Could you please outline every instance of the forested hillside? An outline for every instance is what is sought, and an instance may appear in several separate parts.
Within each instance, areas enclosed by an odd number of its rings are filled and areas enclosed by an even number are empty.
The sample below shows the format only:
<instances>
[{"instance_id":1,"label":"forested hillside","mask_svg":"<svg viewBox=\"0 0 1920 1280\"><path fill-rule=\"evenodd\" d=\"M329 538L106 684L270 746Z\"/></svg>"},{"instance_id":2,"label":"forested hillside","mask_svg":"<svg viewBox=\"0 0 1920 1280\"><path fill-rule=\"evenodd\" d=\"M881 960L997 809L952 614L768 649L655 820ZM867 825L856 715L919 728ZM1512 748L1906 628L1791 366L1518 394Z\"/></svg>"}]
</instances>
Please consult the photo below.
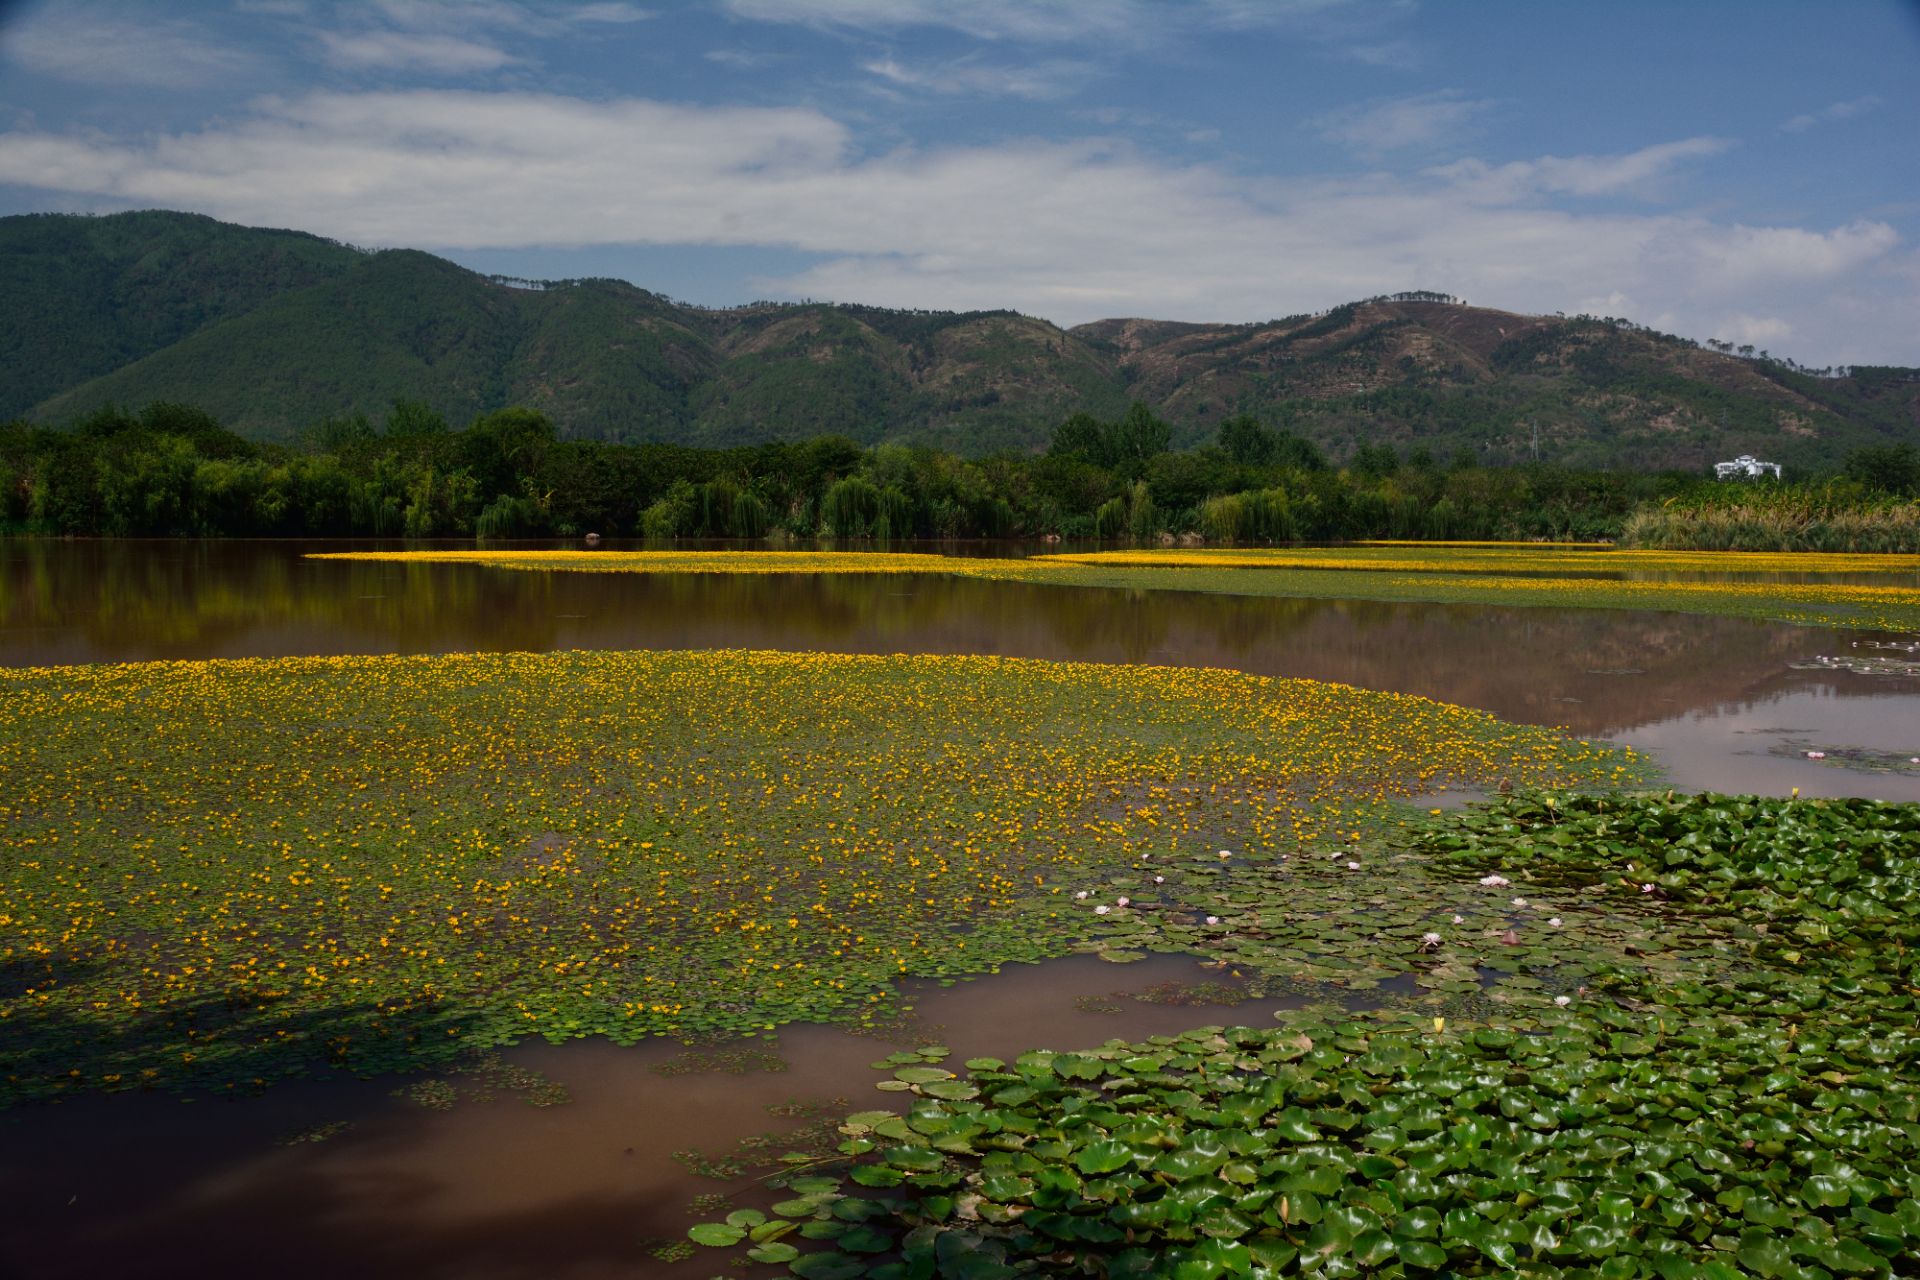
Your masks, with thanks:
<instances>
[{"instance_id":1,"label":"forested hillside","mask_svg":"<svg viewBox=\"0 0 1920 1280\"><path fill-rule=\"evenodd\" d=\"M726 447L839 433L861 443L924 443L970 456L1041 449L1068 414L1116 417L1137 399L1172 425L1176 446L1211 440L1226 419L1250 414L1343 459L1368 442L1502 463L1694 468L1745 451L1803 468L1823 466L1852 449L1910 440L1920 431L1920 372L1902 369L1815 371L1722 344L1703 346L1614 319L1520 316L1417 293L1348 304L1324 313L1235 326L1117 318L1069 329L1011 312L941 313L808 303L713 309L688 306L617 280L500 283L418 250L361 251L301 233L233 227L193 215L150 212L91 218L48 214L0 219L0 283L10 301L0 325L0 416L63 424L104 406L189 401L256 441L288 441L321 420L383 415L398 400L418 402L456 423L512 404L542 410L568 439Z\"/></svg>"}]
</instances>

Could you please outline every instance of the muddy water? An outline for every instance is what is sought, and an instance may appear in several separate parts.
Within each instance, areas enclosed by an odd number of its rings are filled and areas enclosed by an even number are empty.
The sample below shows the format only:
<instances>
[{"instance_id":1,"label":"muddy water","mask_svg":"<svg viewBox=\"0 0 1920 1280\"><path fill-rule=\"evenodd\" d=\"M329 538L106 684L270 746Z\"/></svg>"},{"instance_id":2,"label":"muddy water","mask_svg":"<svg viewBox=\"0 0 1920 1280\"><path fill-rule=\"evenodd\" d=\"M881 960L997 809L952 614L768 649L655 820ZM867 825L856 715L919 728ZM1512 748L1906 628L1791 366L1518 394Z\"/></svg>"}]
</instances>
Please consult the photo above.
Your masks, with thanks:
<instances>
[{"instance_id":1,"label":"muddy water","mask_svg":"<svg viewBox=\"0 0 1920 1280\"><path fill-rule=\"evenodd\" d=\"M287 654L720 647L1001 654L1075 660L1217 666L1417 693L1651 749L1679 787L1920 799L1920 678L1817 666L1818 658L1913 656L1884 637L1685 615L1131 593L918 577L663 577L518 573L471 568L302 561L298 544L0 543L0 665ZM507 1055L567 1087L570 1104L538 1109L511 1095L434 1111L391 1096L398 1081L335 1081L277 1088L259 1099L193 1104L132 1094L0 1113L0 1277L293 1275L493 1277L710 1276L705 1259L674 1267L652 1260L643 1242L683 1235L688 1197L724 1185L689 1178L669 1153L688 1147L719 1154L744 1136L794 1125L768 1107L846 1098L855 1110L887 1104L867 1066L895 1046L828 1027L783 1030L784 1072L660 1075L681 1046L530 1045ZM1223 976L1171 957L1120 968L1077 957L920 992L918 1033L968 1056L1081 1045L1217 1022L1269 1022L1274 1002L1205 1009L1108 1000L1120 1013L1087 1012L1075 998ZM350 1126L324 1142L279 1145L280 1138L344 1121Z\"/></svg>"},{"instance_id":2,"label":"muddy water","mask_svg":"<svg viewBox=\"0 0 1920 1280\"><path fill-rule=\"evenodd\" d=\"M914 983L915 1016L893 1042L820 1025L784 1029L774 1044L785 1070L670 1074L685 1052L677 1043L621 1048L604 1041L522 1046L507 1057L567 1087L570 1103L537 1108L511 1092L437 1111L393 1095L395 1080L285 1085L255 1099L188 1104L155 1095L118 1095L0 1114L0 1276L89 1278L242 1276L532 1278L709 1276L715 1267L701 1258L676 1267L652 1259L647 1242L680 1239L692 1222L687 1201L702 1191L753 1192L752 1183L691 1179L670 1153L689 1149L721 1155L743 1138L800 1124L769 1111L796 1102L831 1105L835 1113L900 1105L900 1096L872 1088L884 1075L868 1066L904 1043L936 1041L954 1050L950 1064L983 1054L1008 1059L1031 1047L1082 1047L1207 1025L1268 1025L1287 1000L1250 1000L1227 1007L1145 1003L1131 996L1170 983L1239 986L1234 977L1185 958L1160 956L1122 967L1084 956L1026 965L949 987ZM284 1144L285 1138L345 1120L351 1126L325 1141Z\"/></svg>"}]
</instances>

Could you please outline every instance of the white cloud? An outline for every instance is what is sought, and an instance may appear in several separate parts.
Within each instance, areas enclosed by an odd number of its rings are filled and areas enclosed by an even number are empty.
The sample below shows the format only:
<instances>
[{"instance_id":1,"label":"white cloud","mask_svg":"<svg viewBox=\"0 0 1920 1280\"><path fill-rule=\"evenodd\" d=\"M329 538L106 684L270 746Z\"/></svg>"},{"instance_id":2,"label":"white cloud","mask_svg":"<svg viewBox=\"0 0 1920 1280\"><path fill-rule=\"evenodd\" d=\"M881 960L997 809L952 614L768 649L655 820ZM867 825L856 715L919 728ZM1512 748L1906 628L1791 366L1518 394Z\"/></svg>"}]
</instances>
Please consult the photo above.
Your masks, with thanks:
<instances>
[{"instance_id":1,"label":"white cloud","mask_svg":"<svg viewBox=\"0 0 1920 1280\"><path fill-rule=\"evenodd\" d=\"M937 93L1017 97L1032 100L1049 100L1074 93L1092 72L1086 63L1063 59L1054 59L1023 66L996 66L969 59L919 66L905 64L890 55L863 63L863 69L898 87L929 90Z\"/></svg>"},{"instance_id":2,"label":"white cloud","mask_svg":"<svg viewBox=\"0 0 1920 1280\"><path fill-rule=\"evenodd\" d=\"M580 25L633 23L654 17L656 12L631 3L533 4L517 3L512 0L374 0L372 7L387 24L407 30L459 33L482 29L524 32L537 35L554 35Z\"/></svg>"},{"instance_id":3,"label":"white cloud","mask_svg":"<svg viewBox=\"0 0 1920 1280\"><path fill-rule=\"evenodd\" d=\"M535 6L504 0L375 0L370 4L346 9L346 15L359 21L353 28L315 31L327 64L352 71L391 72L413 71L445 76L473 75L531 61L527 57L511 52L487 34L536 40L568 35L587 25L627 24L653 17L653 11L619 2Z\"/></svg>"},{"instance_id":4,"label":"white cloud","mask_svg":"<svg viewBox=\"0 0 1920 1280\"><path fill-rule=\"evenodd\" d=\"M1562 194L1589 197L1649 192L1656 181L1669 175L1686 161L1713 156L1728 150L1733 144L1725 139L1699 137L1651 146L1619 155L1552 156L1494 166L1472 158L1436 169L1432 172L1491 203L1506 203L1530 194Z\"/></svg>"},{"instance_id":5,"label":"white cloud","mask_svg":"<svg viewBox=\"0 0 1920 1280\"><path fill-rule=\"evenodd\" d=\"M1402 149L1459 141L1476 119L1495 105L1490 101L1465 99L1457 90L1444 90L1427 94L1355 105L1326 113L1311 123L1325 139L1355 147L1371 155Z\"/></svg>"},{"instance_id":6,"label":"white cloud","mask_svg":"<svg viewBox=\"0 0 1920 1280\"><path fill-rule=\"evenodd\" d=\"M1751 315L1737 312L1725 317L1717 328L1715 336L1732 335L1726 339L1737 345L1748 344L1759 346L1792 336L1793 326L1779 317Z\"/></svg>"},{"instance_id":7,"label":"white cloud","mask_svg":"<svg viewBox=\"0 0 1920 1280\"><path fill-rule=\"evenodd\" d=\"M1882 100L1874 95L1857 99L1837 102L1815 112L1796 115L1781 124L1781 130L1792 133L1803 133L1819 124L1840 122L1872 110L1881 105Z\"/></svg>"},{"instance_id":8,"label":"white cloud","mask_svg":"<svg viewBox=\"0 0 1920 1280\"><path fill-rule=\"evenodd\" d=\"M217 88L258 75L262 65L253 54L224 44L190 21L154 16L154 9L88 5L68 5L32 11L24 18L0 30L0 54L17 67L85 84L173 89Z\"/></svg>"},{"instance_id":9,"label":"white cloud","mask_svg":"<svg viewBox=\"0 0 1920 1280\"><path fill-rule=\"evenodd\" d=\"M355 70L391 71L413 69L441 75L456 75L495 70L520 60L494 45L450 35L391 31L372 31L350 34L319 32L326 59L333 66Z\"/></svg>"},{"instance_id":10,"label":"white cloud","mask_svg":"<svg viewBox=\"0 0 1920 1280\"><path fill-rule=\"evenodd\" d=\"M1417 67L1422 60L1418 48L1407 40L1391 40L1379 43L1362 43L1348 46L1341 52L1348 58L1366 65L1385 68L1405 70Z\"/></svg>"},{"instance_id":11,"label":"white cloud","mask_svg":"<svg viewBox=\"0 0 1920 1280\"><path fill-rule=\"evenodd\" d=\"M782 55L765 52L754 52L730 48L720 48L708 51L702 55L706 60L738 70L750 70L762 68L781 60Z\"/></svg>"},{"instance_id":12,"label":"white cloud","mask_svg":"<svg viewBox=\"0 0 1920 1280\"><path fill-rule=\"evenodd\" d=\"M592 23L621 25L650 19L657 16L657 11L626 3L607 2L576 5L563 13L562 20L574 24L588 24Z\"/></svg>"},{"instance_id":13,"label":"white cloud","mask_svg":"<svg viewBox=\"0 0 1920 1280\"><path fill-rule=\"evenodd\" d=\"M1182 0L1178 4L1146 0L722 0L728 12L749 20L799 24L820 28L889 33L919 27L941 27L981 39L1054 42L1091 39L1145 44L1175 29L1243 29L1276 25L1352 5L1355 0Z\"/></svg>"},{"instance_id":14,"label":"white cloud","mask_svg":"<svg viewBox=\"0 0 1920 1280\"><path fill-rule=\"evenodd\" d=\"M1175 164L1108 138L865 152L845 126L810 108L706 108L641 100L593 102L543 94L416 91L318 94L259 103L251 115L194 132L135 139L23 131L0 135L0 181L121 204L189 208L248 224L293 225L357 243L446 248L639 244L780 247L818 256L812 268L764 284L769 291L892 305L1013 308L1071 323L1119 313L1219 321L1267 318L1419 284L1510 309L1552 312L1616 292L1685 333L1719 335L1729 314L1779 318L1822 348L1792 352L1807 361L1912 363L1920 310L1898 235L1884 223L1861 221L1830 229L1734 225L1697 216L1553 208L1551 196L1601 189L1670 163L1671 153L1526 162L1341 179L1262 181L1211 166Z\"/></svg>"}]
</instances>

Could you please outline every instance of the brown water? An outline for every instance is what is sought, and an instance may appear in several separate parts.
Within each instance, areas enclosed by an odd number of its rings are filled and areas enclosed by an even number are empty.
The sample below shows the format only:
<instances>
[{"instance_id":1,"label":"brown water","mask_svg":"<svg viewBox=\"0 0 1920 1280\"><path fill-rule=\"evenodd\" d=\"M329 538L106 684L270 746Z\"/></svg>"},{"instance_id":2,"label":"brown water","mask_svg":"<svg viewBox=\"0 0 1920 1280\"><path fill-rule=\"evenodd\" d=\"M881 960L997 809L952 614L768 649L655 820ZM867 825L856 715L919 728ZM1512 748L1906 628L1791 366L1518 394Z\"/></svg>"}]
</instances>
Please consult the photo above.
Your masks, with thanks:
<instances>
[{"instance_id":1,"label":"brown water","mask_svg":"<svg viewBox=\"0 0 1920 1280\"><path fill-rule=\"evenodd\" d=\"M586 648L758 648L999 654L1073 660L1215 666L1412 692L1650 749L1678 787L1919 799L1920 679L1795 666L1825 656L1914 656L1898 638L1678 614L1276 599L1051 587L935 577L657 577L306 561L291 543L0 543L0 665L268 655ZM867 1064L893 1047L834 1028L794 1027L779 1035L787 1071L663 1076L652 1070L682 1051L676 1044L622 1049L600 1042L521 1046L508 1057L567 1086L572 1103L538 1109L511 1095L436 1112L392 1097L395 1080L282 1086L257 1099L187 1104L154 1095L124 1095L0 1113L0 1277L296 1275L498 1277L709 1276L706 1258L675 1268L651 1259L642 1242L684 1234L688 1197L722 1185L690 1179L669 1156L675 1149L723 1150L743 1136L793 1125L766 1108L793 1100L885 1106ZM1074 1000L1171 980L1222 980L1189 960L1163 957L1121 968L1083 957L1019 967L947 989L921 988L918 1028L964 1056L1079 1046L1215 1022L1262 1024L1275 1001L1208 1010L1115 1000L1119 1013L1084 1012ZM276 1145L286 1135L344 1120L351 1126L326 1142Z\"/></svg>"},{"instance_id":2,"label":"brown water","mask_svg":"<svg viewBox=\"0 0 1920 1280\"><path fill-rule=\"evenodd\" d=\"M716 1269L708 1258L674 1266L652 1259L645 1242L678 1239L702 1216L688 1214L689 1197L709 1191L756 1193L750 1180L691 1179L670 1153L688 1148L719 1155L747 1136L795 1126L767 1110L796 1101L833 1104L834 1113L901 1106L900 1096L872 1088L885 1075L869 1068L901 1043L938 1041L954 1050L950 1065L981 1054L1009 1059L1031 1047L1083 1047L1207 1025L1268 1025L1287 1000L1249 1000L1229 1006L1175 1006L1129 998L1164 983L1239 985L1233 977L1183 957L1160 956L1122 967L1085 956L1004 968L1000 974L948 987L911 983L917 1014L896 1043L818 1025L783 1029L776 1044L786 1070L662 1075L684 1049L669 1042L622 1049L603 1040L521 1046L507 1056L568 1088L570 1103L538 1108L511 1094L434 1111L392 1095L395 1082L346 1080L282 1086L253 1099L186 1103L147 1094L99 1097L0 1115L0 1276L84 1278L245 1276L472 1278L707 1277ZM283 1145L285 1137L345 1119L351 1127L324 1141ZM1109 1012L1083 1010L1076 996L1096 997Z\"/></svg>"}]
</instances>

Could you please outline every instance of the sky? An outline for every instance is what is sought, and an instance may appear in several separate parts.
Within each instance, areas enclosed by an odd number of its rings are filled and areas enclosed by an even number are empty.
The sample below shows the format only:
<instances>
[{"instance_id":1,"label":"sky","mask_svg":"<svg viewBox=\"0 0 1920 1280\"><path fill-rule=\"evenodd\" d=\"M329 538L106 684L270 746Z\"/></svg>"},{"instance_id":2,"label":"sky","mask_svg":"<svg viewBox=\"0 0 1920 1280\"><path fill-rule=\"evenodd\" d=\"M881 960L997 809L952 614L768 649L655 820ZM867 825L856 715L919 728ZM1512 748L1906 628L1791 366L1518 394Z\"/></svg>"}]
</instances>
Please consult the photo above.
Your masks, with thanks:
<instances>
[{"instance_id":1,"label":"sky","mask_svg":"<svg viewBox=\"0 0 1920 1280\"><path fill-rule=\"evenodd\" d=\"M704 306L798 297L935 309L1011 308L1068 325L1114 316L1237 322L1268 320L1402 289L1432 289L1511 311L1623 316L1665 331L1753 346L1809 364L1920 364L1920 0L1013 0L224 0L220 3L0 2L0 213L178 208L246 224L298 228L362 246L425 248L483 272L543 278L614 276Z\"/></svg>"}]
</instances>

